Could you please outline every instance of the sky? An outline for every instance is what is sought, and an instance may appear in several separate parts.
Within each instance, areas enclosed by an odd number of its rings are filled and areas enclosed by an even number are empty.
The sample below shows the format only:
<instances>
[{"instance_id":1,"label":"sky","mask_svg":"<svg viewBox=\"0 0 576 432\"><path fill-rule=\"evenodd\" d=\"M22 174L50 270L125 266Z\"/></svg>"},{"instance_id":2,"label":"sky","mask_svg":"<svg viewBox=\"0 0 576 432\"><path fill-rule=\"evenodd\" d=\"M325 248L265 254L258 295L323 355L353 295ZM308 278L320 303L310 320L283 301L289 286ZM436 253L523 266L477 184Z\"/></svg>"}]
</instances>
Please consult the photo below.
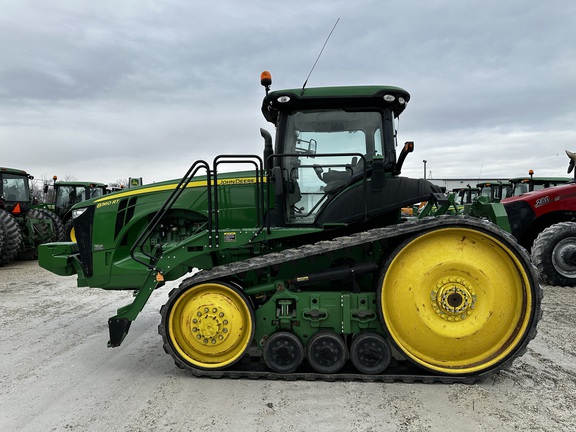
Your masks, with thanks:
<instances>
[{"instance_id":1,"label":"sky","mask_svg":"<svg viewBox=\"0 0 576 432\"><path fill-rule=\"evenodd\" d=\"M402 0L295 0L288 2L253 1L141 0L0 0L0 166L24 169L39 179L59 178L112 183L119 179L142 176L144 184L181 177L196 159L211 161L219 154L262 154L261 127L273 133L275 126L265 121L260 110L264 91L259 82L263 69L272 72L272 90L302 86L335 23L340 19L308 81L307 87L375 84L400 86L411 94L411 99L400 120L399 142L415 141L415 150L405 161L402 176L423 177L425 159L427 178L508 178L526 175L530 168L539 176L567 176L568 159L564 150L576 151L576 2L570 0L533 1L529 0Z\"/></svg>"}]
</instances>

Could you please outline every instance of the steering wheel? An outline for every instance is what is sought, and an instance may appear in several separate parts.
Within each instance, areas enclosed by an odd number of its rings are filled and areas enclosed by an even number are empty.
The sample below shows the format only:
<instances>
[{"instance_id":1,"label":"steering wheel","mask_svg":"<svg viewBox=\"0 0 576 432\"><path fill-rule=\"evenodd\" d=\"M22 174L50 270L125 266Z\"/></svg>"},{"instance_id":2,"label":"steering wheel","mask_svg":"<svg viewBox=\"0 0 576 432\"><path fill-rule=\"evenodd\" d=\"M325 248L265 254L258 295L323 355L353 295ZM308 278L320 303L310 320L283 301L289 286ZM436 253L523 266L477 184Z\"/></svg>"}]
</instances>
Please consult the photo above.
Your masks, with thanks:
<instances>
[{"instance_id":1,"label":"steering wheel","mask_svg":"<svg viewBox=\"0 0 576 432\"><path fill-rule=\"evenodd\" d=\"M324 182L324 180L322 177L322 175L324 171L322 167L320 165L314 164L313 167L314 171L320 180Z\"/></svg>"}]
</instances>

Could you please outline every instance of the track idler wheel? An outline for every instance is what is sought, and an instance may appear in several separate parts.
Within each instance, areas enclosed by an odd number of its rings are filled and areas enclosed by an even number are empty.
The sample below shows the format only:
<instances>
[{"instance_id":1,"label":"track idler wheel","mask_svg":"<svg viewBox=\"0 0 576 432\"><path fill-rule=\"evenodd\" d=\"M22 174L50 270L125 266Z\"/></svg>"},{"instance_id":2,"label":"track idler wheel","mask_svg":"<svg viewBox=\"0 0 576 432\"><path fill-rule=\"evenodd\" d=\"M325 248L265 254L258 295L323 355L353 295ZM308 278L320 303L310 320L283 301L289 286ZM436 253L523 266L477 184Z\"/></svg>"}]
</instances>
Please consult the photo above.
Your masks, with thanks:
<instances>
[{"instance_id":1,"label":"track idler wheel","mask_svg":"<svg viewBox=\"0 0 576 432\"><path fill-rule=\"evenodd\" d=\"M350 349L350 354L351 362L359 372L370 375L382 373L389 365L392 359L391 350L388 343L384 337L376 333L369 332L365 332L356 336L352 341Z\"/></svg>"},{"instance_id":2,"label":"track idler wheel","mask_svg":"<svg viewBox=\"0 0 576 432\"><path fill-rule=\"evenodd\" d=\"M252 308L241 291L235 287L221 282L216 281L202 283L188 287L183 286L171 296L167 304L161 309L162 321L159 329L165 341L165 350L175 358L177 364L185 366L190 365L208 370L215 370L230 366L239 360L244 355L252 340L254 332L254 316Z\"/></svg>"},{"instance_id":3,"label":"track idler wheel","mask_svg":"<svg viewBox=\"0 0 576 432\"><path fill-rule=\"evenodd\" d=\"M307 346L307 359L310 366L318 372L327 374L336 373L343 367L346 361L347 353L347 347L342 337L332 332L324 331L320 331L312 336Z\"/></svg>"},{"instance_id":4,"label":"track idler wheel","mask_svg":"<svg viewBox=\"0 0 576 432\"><path fill-rule=\"evenodd\" d=\"M273 371L284 374L296 371L303 361L304 355L304 348L297 336L289 332L281 331L271 335L267 340L263 350L263 357L266 364Z\"/></svg>"},{"instance_id":5,"label":"track idler wheel","mask_svg":"<svg viewBox=\"0 0 576 432\"><path fill-rule=\"evenodd\" d=\"M387 262L380 281L379 294L381 317L391 340L399 351L412 361L426 369L447 375L479 375L509 363L523 351L527 343L535 334L539 311L539 288L533 268L526 254L511 237L489 224L481 227L462 224L438 227L411 238L398 247Z\"/></svg>"}]
</instances>

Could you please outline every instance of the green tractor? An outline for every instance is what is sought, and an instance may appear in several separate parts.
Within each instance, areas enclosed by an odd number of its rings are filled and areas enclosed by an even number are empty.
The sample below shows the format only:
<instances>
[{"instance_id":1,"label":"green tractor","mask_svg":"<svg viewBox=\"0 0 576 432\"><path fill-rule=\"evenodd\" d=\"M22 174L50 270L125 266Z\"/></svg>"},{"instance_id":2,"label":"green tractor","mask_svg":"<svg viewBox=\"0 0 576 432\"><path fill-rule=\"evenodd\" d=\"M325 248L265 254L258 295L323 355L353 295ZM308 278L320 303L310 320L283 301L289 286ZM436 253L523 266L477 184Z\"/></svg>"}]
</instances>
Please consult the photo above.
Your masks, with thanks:
<instances>
[{"instance_id":1,"label":"green tractor","mask_svg":"<svg viewBox=\"0 0 576 432\"><path fill-rule=\"evenodd\" d=\"M197 376L378 381L471 382L499 371L523 353L535 333L541 313L541 291L529 257L512 236L485 220L462 216L402 219L400 209L428 200L445 201L445 195L428 180L400 177L404 160L414 145L408 141L397 155L397 120L410 98L408 91L392 86L348 86L269 91L271 77L264 72L261 83L267 88L262 107L264 118L276 127L276 141L263 129L264 155L217 155L212 163L196 160L182 179L132 188L79 203L72 208L77 242L44 244L40 248L39 265L61 276L76 275L79 286L134 291L134 300L109 319L110 347L118 347L152 294L167 283L186 276L161 308L159 330L165 349L178 366ZM228 172L231 165L243 171Z\"/></svg>"},{"instance_id":2,"label":"green tractor","mask_svg":"<svg viewBox=\"0 0 576 432\"><path fill-rule=\"evenodd\" d=\"M503 182L501 181L492 181L488 182L481 182L476 185L479 191L478 196L487 197L489 202L496 202L506 198L512 195L512 191L513 187L511 183L507 181Z\"/></svg>"},{"instance_id":3,"label":"green tractor","mask_svg":"<svg viewBox=\"0 0 576 432\"><path fill-rule=\"evenodd\" d=\"M534 170L529 170L527 177L518 177L510 179L510 182L512 186L512 192L510 196L518 196L522 194L569 183L569 182L574 181L569 177L534 177Z\"/></svg>"},{"instance_id":4,"label":"green tractor","mask_svg":"<svg viewBox=\"0 0 576 432\"><path fill-rule=\"evenodd\" d=\"M53 176L54 206L53 210L60 219L64 225L64 236L67 241L76 241L72 218L72 210L73 205L86 200L100 197L108 193L108 185L96 182L76 181L57 181L57 176ZM48 185L45 185L45 193L48 189Z\"/></svg>"},{"instance_id":5,"label":"green tractor","mask_svg":"<svg viewBox=\"0 0 576 432\"><path fill-rule=\"evenodd\" d=\"M2 246L0 250L0 266L16 258L25 259L36 259L38 244L57 241L64 239L63 235L64 231L63 226L58 217L48 210L33 207L33 200L30 193L29 182L34 177L22 170L0 167L0 229L2 240Z\"/></svg>"},{"instance_id":6,"label":"green tractor","mask_svg":"<svg viewBox=\"0 0 576 432\"><path fill-rule=\"evenodd\" d=\"M453 189L452 192L454 194L454 198L455 204L459 206L463 206L467 204L471 204L480 194L480 190L479 187L473 187L470 185L465 186L467 187Z\"/></svg>"}]
</instances>

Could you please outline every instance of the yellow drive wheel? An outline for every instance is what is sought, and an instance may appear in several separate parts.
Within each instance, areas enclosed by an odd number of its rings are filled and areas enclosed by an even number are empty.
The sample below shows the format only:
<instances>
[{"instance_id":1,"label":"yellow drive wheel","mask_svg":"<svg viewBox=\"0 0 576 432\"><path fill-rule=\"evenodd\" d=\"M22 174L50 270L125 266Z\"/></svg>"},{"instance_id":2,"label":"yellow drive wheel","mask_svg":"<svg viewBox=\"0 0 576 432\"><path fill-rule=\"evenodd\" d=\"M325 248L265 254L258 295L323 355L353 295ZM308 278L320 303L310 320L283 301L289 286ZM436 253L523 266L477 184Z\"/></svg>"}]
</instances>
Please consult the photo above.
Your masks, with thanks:
<instances>
[{"instance_id":1,"label":"yellow drive wheel","mask_svg":"<svg viewBox=\"0 0 576 432\"><path fill-rule=\"evenodd\" d=\"M207 282L193 286L179 293L169 310L167 322L167 335L170 343L179 357L189 364L206 369L218 369L231 365L241 358L250 344L254 331L254 318L252 309L242 293L235 287L219 282Z\"/></svg>"},{"instance_id":2,"label":"yellow drive wheel","mask_svg":"<svg viewBox=\"0 0 576 432\"><path fill-rule=\"evenodd\" d=\"M478 374L503 362L523 344L534 314L531 274L499 235L465 227L454 226L432 230L409 240L396 251L386 265L379 289L380 306L383 320L391 339L400 350L413 361L427 369L446 374Z\"/></svg>"}]
</instances>

